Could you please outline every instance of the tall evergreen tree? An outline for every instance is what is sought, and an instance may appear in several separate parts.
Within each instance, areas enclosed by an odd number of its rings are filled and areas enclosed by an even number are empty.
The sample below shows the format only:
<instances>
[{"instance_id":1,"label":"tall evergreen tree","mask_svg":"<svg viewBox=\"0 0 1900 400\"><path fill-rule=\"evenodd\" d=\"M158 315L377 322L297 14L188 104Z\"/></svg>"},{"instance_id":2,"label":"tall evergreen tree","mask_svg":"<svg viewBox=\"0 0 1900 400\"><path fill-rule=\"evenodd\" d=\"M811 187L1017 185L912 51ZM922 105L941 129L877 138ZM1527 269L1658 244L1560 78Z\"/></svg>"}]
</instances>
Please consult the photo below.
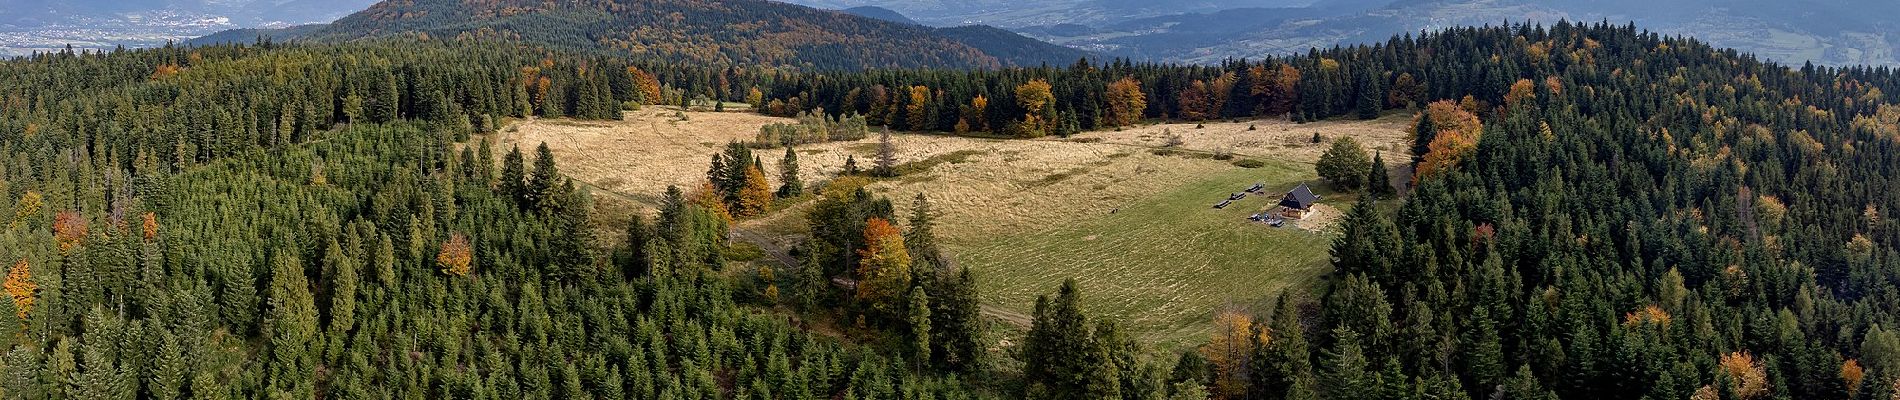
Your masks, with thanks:
<instances>
[{"instance_id":1,"label":"tall evergreen tree","mask_svg":"<svg viewBox=\"0 0 1900 400\"><path fill-rule=\"evenodd\" d=\"M804 184L800 177L798 158L795 150L791 146L787 146L785 153L779 164L781 185L776 192L778 198L791 198L801 196L804 191Z\"/></svg>"}]
</instances>

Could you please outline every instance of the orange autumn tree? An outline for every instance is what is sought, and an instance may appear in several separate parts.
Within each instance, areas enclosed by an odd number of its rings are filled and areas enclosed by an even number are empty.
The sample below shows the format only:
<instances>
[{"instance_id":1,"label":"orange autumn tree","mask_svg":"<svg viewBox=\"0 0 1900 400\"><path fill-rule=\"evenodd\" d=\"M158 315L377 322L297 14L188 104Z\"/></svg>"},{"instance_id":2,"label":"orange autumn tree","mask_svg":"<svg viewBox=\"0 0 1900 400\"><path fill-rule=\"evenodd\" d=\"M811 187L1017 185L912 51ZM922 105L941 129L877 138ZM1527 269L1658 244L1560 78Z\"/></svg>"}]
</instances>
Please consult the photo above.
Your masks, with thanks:
<instances>
[{"instance_id":1,"label":"orange autumn tree","mask_svg":"<svg viewBox=\"0 0 1900 400\"><path fill-rule=\"evenodd\" d=\"M901 231L887 220L874 217L867 220L864 232L865 248L859 250L860 264L857 271L858 280L857 298L868 303L886 315L896 315L898 301L910 287L911 259L906 248Z\"/></svg>"},{"instance_id":2,"label":"orange autumn tree","mask_svg":"<svg viewBox=\"0 0 1900 400\"><path fill-rule=\"evenodd\" d=\"M1414 181L1448 171L1476 150L1477 142L1483 131L1483 125L1476 115L1453 102L1446 100L1432 102L1421 114L1419 118L1430 118L1430 126L1420 126L1420 120L1415 120L1412 134L1416 136L1430 134L1430 139L1427 149L1420 162L1414 177ZM1430 132L1420 132L1421 128L1430 129Z\"/></svg>"},{"instance_id":3,"label":"orange autumn tree","mask_svg":"<svg viewBox=\"0 0 1900 400\"><path fill-rule=\"evenodd\" d=\"M443 244L437 256L437 262L443 273L456 277L466 276L471 272L472 264L472 249L466 236L460 233L454 233L449 241Z\"/></svg>"},{"instance_id":4,"label":"orange autumn tree","mask_svg":"<svg viewBox=\"0 0 1900 400\"><path fill-rule=\"evenodd\" d=\"M1847 390L1850 398L1856 398L1865 378L1865 372L1856 359L1848 359L1840 366L1839 376Z\"/></svg>"},{"instance_id":5,"label":"orange autumn tree","mask_svg":"<svg viewBox=\"0 0 1900 400\"><path fill-rule=\"evenodd\" d=\"M1211 115L1209 111L1213 108L1213 101L1210 88L1207 82L1200 80L1196 80L1178 94L1177 105L1179 109L1180 118L1190 121L1199 121L1208 119Z\"/></svg>"},{"instance_id":6,"label":"orange autumn tree","mask_svg":"<svg viewBox=\"0 0 1900 400\"><path fill-rule=\"evenodd\" d=\"M83 243L88 231L88 226L84 218L75 211L65 211L57 214L53 227L56 241L61 252L66 252Z\"/></svg>"},{"instance_id":7,"label":"orange autumn tree","mask_svg":"<svg viewBox=\"0 0 1900 400\"><path fill-rule=\"evenodd\" d=\"M1106 120L1107 125L1117 127L1133 125L1139 122L1147 105L1146 98L1139 81L1130 76L1108 84L1105 95L1108 106Z\"/></svg>"},{"instance_id":8,"label":"orange autumn tree","mask_svg":"<svg viewBox=\"0 0 1900 400\"><path fill-rule=\"evenodd\" d=\"M158 233L158 226L155 214L156 213L148 212L142 215L142 229L144 241L145 240L149 242L155 240Z\"/></svg>"},{"instance_id":9,"label":"orange autumn tree","mask_svg":"<svg viewBox=\"0 0 1900 400\"><path fill-rule=\"evenodd\" d=\"M726 205L723 197L715 185L709 181L702 181L700 187L692 192L689 196L690 203L703 209L717 217L728 225L732 223L734 218L732 212Z\"/></svg>"},{"instance_id":10,"label":"orange autumn tree","mask_svg":"<svg viewBox=\"0 0 1900 400\"><path fill-rule=\"evenodd\" d=\"M736 214L741 217L751 217L762 215L770 206L774 198L773 192L767 181L763 172L758 165L750 165L745 172L745 182L738 195Z\"/></svg>"},{"instance_id":11,"label":"orange autumn tree","mask_svg":"<svg viewBox=\"0 0 1900 400\"><path fill-rule=\"evenodd\" d=\"M4 282L0 286L11 298L14 303L16 312L21 321L27 320L36 300L37 285L32 278L29 264L26 259L22 259L10 269Z\"/></svg>"},{"instance_id":12,"label":"orange autumn tree","mask_svg":"<svg viewBox=\"0 0 1900 400\"><path fill-rule=\"evenodd\" d=\"M652 104L661 102L661 85L656 76L637 67L629 66L626 72L631 78L634 85L635 101L645 104Z\"/></svg>"}]
</instances>

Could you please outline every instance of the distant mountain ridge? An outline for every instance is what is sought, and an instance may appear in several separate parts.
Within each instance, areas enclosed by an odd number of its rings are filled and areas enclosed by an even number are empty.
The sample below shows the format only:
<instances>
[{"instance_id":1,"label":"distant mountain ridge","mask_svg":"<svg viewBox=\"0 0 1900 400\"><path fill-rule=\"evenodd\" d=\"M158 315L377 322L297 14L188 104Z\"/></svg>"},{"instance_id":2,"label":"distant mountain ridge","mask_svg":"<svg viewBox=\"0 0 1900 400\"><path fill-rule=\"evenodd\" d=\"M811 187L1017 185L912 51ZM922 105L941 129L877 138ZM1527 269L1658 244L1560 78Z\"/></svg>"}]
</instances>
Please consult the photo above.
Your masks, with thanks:
<instances>
[{"instance_id":1,"label":"distant mountain ridge","mask_svg":"<svg viewBox=\"0 0 1900 400\"><path fill-rule=\"evenodd\" d=\"M882 7L872 6L861 6L840 10L849 14L903 24L914 25L925 25L917 21L911 19L899 12Z\"/></svg>"},{"instance_id":2,"label":"distant mountain ridge","mask_svg":"<svg viewBox=\"0 0 1900 400\"><path fill-rule=\"evenodd\" d=\"M764 0L596 0L553 2L537 0L388 0L330 24L284 30L224 32L196 40L192 44L253 40L261 36L276 40L343 41L405 36L442 40L489 38L513 40L554 48L596 50L654 57L672 62L730 65L758 64L823 69L908 68L981 68L1070 63L1090 53L1046 43L998 29L970 28L931 28Z\"/></svg>"},{"instance_id":3,"label":"distant mountain ridge","mask_svg":"<svg viewBox=\"0 0 1900 400\"><path fill-rule=\"evenodd\" d=\"M1559 20L1591 22L1634 23L1662 34L1695 37L1720 47L1730 47L1791 65L1809 61L1827 65L1900 65L1900 19L1900 1L1882 0L1402 0L1188 0L1164 2L1133 0L786 0L829 9L877 5L931 25L992 24L1050 42L1104 54L1154 61L1213 63L1224 59L1302 53L1311 48L1382 41L1396 35L1454 27L1528 22L1549 24Z\"/></svg>"}]
</instances>

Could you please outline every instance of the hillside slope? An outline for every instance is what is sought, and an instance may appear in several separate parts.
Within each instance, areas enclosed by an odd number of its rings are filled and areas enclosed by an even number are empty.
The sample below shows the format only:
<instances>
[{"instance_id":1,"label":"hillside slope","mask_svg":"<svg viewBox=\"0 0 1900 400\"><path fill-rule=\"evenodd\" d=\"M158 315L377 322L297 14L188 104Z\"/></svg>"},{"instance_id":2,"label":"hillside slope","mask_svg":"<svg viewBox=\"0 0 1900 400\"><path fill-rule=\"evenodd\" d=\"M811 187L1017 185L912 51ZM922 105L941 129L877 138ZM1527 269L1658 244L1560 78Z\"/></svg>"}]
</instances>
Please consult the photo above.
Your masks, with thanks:
<instances>
[{"instance_id":1,"label":"hillside slope","mask_svg":"<svg viewBox=\"0 0 1900 400\"><path fill-rule=\"evenodd\" d=\"M822 69L911 68L984 68L1071 62L1088 54L1002 31L980 35L946 33L935 29L762 0L709 1L703 0L598 0L555 2L528 0L389 0L328 25L306 30L213 35L194 43L246 40L262 35L281 40L307 40L333 42L404 36L441 40L510 39L561 49L594 50L653 57L673 62L722 65L762 64Z\"/></svg>"}]
</instances>

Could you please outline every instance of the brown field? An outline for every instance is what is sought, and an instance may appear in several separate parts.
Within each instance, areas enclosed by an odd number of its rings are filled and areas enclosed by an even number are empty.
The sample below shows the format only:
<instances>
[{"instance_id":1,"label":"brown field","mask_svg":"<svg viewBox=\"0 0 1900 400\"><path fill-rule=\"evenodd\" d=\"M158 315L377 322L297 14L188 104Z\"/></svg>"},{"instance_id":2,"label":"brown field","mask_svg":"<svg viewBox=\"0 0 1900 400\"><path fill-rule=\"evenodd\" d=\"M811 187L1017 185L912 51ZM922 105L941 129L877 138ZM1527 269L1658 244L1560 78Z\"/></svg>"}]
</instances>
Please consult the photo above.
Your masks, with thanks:
<instances>
[{"instance_id":1,"label":"brown field","mask_svg":"<svg viewBox=\"0 0 1900 400\"><path fill-rule=\"evenodd\" d=\"M687 112L688 119L683 122L674 118L677 108L649 107L639 111L629 111L623 121L615 122L531 119L519 121L496 135L496 156L500 157L509 147L518 145L531 158L534 147L544 142L548 144L564 174L598 190L606 190L636 199L648 207L671 184L689 190L703 180L712 154L721 150L728 142L754 139L762 125L793 120L750 113ZM776 161L778 153L762 154L763 157Z\"/></svg>"},{"instance_id":2,"label":"brown field","mask_svg":"<svg viewBox=\"0 0 1900 400\"><path fill-rule=\"evenodd\" d=\"M1213 152L1225 151L1239 156L1307 163L1316 162L1335 137L1352 137L1369 151L1384 151L1389 163L1409 156L1409 140L1405 131L1412 122L1408 113L1395 113L1372 121L1326 121L1303 124L1297 124L1281 119L1264 119L1234 122L1212 121L1203 123L1204 127L1197 129L1195 123L1167 123L1125 128L1119 131L1104 131L1084 133L1077 137L1102 139L1107 143L1157 147L1166 145L1169 133L1181 136L1183 149ZM1310 142L1314 132L1319 132L1325 142L1317 144Z\"/></svg>"}]
</instances>

